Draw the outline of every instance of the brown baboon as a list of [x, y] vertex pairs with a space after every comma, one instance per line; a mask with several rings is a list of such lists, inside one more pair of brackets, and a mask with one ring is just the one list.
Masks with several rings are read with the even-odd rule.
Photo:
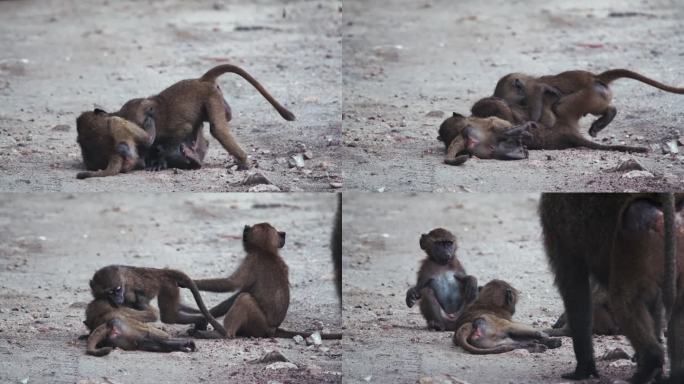
[[158, 128], [157, 137], [157, 142], [162, 145], [175, 151], [176, 147], [191, 137], [201, 134], [203, 123], [207, 120], [210, 124], [210, 132], [220, 143], [229, 154], [235, 157], [238, 163], [238, 169], [243, 170], [248, 168], [247, 155], [240, 147], [230, 132], [228, 123], [231, 119], [231, 111], [216, 81], [219, 76], [225, 73], [234, 73], [242, 77], [255, 87], [260, 94], [278, 111], [283, 118], [292, 122], [296, 117], [280, 104], [265, 90], [261, 84], [244, 70], [234, 65], [224, 64], [211, 69], [198, 79], [188, 79], [177, 82], [156, 95], [146, 98], [133, 99], [125, 103], [117, 114], [138, 124], [141, 105], [145, 103], [151, 103], [155, 108], [155, 122]]
[[478, 287], [476, 278], [466, 274], [465, 270], [456, 256], [457, 244], [455, 236], [448, 230], [441, 228], [432, 229], [428, 234], [422, 234], [419, 243], [421, 248], [428, 256], [422, 261], [417, 277], [417, 284], [406, 291], [406, 303], [409, 308], [413, 306], [417, 300], [420, 300], [420, 310], [427, 323], [428, 329], [443, 331], [453, 331], [455, 326], [454, 322], [464, 308], [477, 297]]
[[[109, 114], [103, 110], [97, 109], [91, 112], [84, 112], [76, 119], [78, 136], [77, 141], [81, 148], [83, 160], [87, 171], [78, 173], [76, 178], [81, 179], [92, 177], [101, 177], [110, 176], [144, 166], [144, 154], [155, 138], [155, 127], [151, 108], [147, 108], [140, 123], [144, 129], [132, 122], [120, 117]], [[138, 152], [142, 152], [142, 158]]]
[[147, 153], [145, 160], [147, 170], [153, 171], [157, 171], [169, 168], [186, 169], [201, 169], [204, 159], [208, 150], [209, 143], [203, 134], [202, 129], [196, 129], [192, 134], [185, 139], [185, 141], [179, 144], [169, 144], [155, 143]]
[[[247, 255], [235, 272], [227, 278], [194, 280], [200, 290], [214, 292], [228, 292], [237, 291], [234, 295], [211, 309], [211, 315], [218, 317], [225, 314], [224, 325], [227, 332], [226, 337], [233, 338], [237, 336], [260, 337], [291, 337], [298, 334], [307, 337], [311, 333], [286, 331], [278, 328], [286, 316], [290, 299], [288, 269], [278, 250], [285, 245], [286, 233], [278, 231], [268, 223], [262, 223], [251, 226], [245, 226], [243, 232], [243, 246]], [[191, 335], [201, 338], [221, 338], [216, 332], [205, 331], [206, 321], [200, 321], [195, 323], [195, 328], [189, 331]], [[321, 334], [322, 338], [341, 338], [341, 334]]]
[[[161, 322], [172, 324], [190, 324], [207, 319], [222, 335], [226, 332], [221, 325], [209, 312], [204, 303], [196, 285], [185, 273], [176, 270], [147, 268], [115, 265], [111, 265], [101, 269], [96, 272], [90, 282], [91, 291], [95, 299], [105, 299], [115, 306], [126, 306], [141, 310], [147, 309], [151, 300], [158, 297]], [[200, 310], [201, 314], [195, 313], [180, 303], [180, 296], [179, 287], [187, 288], [191, 291]]]
[[454, 344], [473, 354], [491, 354], [502, 353], [518, 349], [526, 349], [531, 352], [543, 352], [548, 348], [559, 348], [562, 342], [557, 338], [551, 338], [546, 334], [529, 326], [512, 321], [512, 316], [515, 312], [515, 308], [518, 298], [518, 292], [507, 282], [500, 280], [492, 280], [482, 288], [477, 299], [466, 307], [455, 323], [456, 329], [453, 338]]
[[451, 165], [459, 165], [464, 163], [473, 155], [482, 159], [517, 160], [528, 158], [528, 154], [524, 144], [530, 136], [529, 129], [537, 123], [526, 123], [515, 127], [508, 121], [495, 117], [489, 117], [481, 118], [472, 116], [466, 117], [454, 112], [451, 117], [447, 118], [440, 126], [438, 139], [445, 144], [447, 151], [444, 163]]
[[177, 351], [188, 352], [196, 350], [194, 342], [188, 339], [172, 338], [165, 332], [151, 325], [144, 323], [157, 321], [157, 312], [151, 307], [141, 310], [125, 307], [115, 307], [106, 299], [95, 299], [86, 307], [86, 319], [84, 323], [89, 329], [90, 333], [87, 343], [87, 353], [94, 356], [103, 356], [109, 354], [114, 347], [126, 350], [141, 350], [155, 352], [168, 352]]
[[571, 119], [579, 120], [583, 115], [590, 114], [600, 117], [591, 124], [589, 134], [594, 137], [613, 120], [617, 112], [616, 108], [610, 104], [612, 100], [612, 93], [609, 87], [610, 83], [621, 78], [630, 78], [671, 93], [684, 94], [684, 88], [673, 87], [654, 80], [632, 71], [621, 69], [615, 69], [596, 74], [586, 71], [576, 70], [563, 72], [555, 75], [535, 77], [519, 73], [512, 73], [505, 76], [498, 81], [493, 95], [504, 99], [510, 104], [517, 104], [527, 109], [529, 119], [533, 121], [540, 121], [544, 113], [544, 98], [550, 94], [558, 99], [553, 109], [556, 115]]
[[556, 277], [555, 281], [564, 303], [577, 363], [575, 371], [563, 377], [576, 380], [598, 375], [595, 364], [591, 333], [592, 322], [590, 277], [607, 290], [612, 311], [617, 324], [633, 346], [637, 356], [637, 371], [631, 379], [632, 383], [647, 383], [663, 374], [664, 352], [660, 342], [663, 302], [669, 315], [668, 330], [668, 350], [672, 364], [671, 381], [677, 383], [684, 382], [684, 302], [682, 273], [684, 269], [684, 194], [601, 194], [579, 194], [543, 194], [540, 203], [540, 214], [547, 257]]
[[[579, 118], [569, 114], [554, 113], [551, 109], [553, 104], [545, 101], [543, 111], [543, 118], [539, 124], [529, 125], [528, 134], [524, 141], [527, 149], [535, 150], [540, 149], [564, 149], [578, 147], [586, 147], [592, 149], [621, 151], [626, 152], [646, 152], [647, 148], [618, 145], [605, 145], [594, 142], [583, 137], [579, 130]], [[514, 124], [521, 124], [526, 121], [533, 120], [519, 110], [519, 106], [508, 102], [501, 98], [495, 97], [487, 97], [476, 102], [472, 109], [472, 114], [479, 117], [496, 116], [504, 118]]]
[[[617, 335], [622, 334], [610, 308], [608, 291], [597, 283], [592, 279], [591, 283], [592, 311], [592, 333], [598, 335]], [[567, 322], [567, 317], [564, 312], [558, 319], [551, 329], [544, 331], [551, 336], [571, 336], [570, 328]]]

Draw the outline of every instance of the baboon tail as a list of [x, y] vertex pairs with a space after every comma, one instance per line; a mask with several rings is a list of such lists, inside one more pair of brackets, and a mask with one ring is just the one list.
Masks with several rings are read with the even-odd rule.
[[[286, 330], [277, 327], [274, 337], [281, 338], [291, 338], [295, 336], [299, 335], [303, 337], [307, 337], [311, 336], [312, 332], [301, 332]], [[320, 333], [321, 339], [330, 340], [337, 340], [342, 339], [342, 333]]]
[[468, 323], [460, 327], [455, 333], [453, 339], [454, 344], [461, 347], [466, 351], [472, 354], [495, 354], [508, 352], [513, 350], [516, 348], [512, 345], [502, 345], [497, 347], [484, 349], [476, 347], [469, 343], [467, 339], [472, 331], [472, 324]]
[[574, 136], [569, 136], [569, 143], [573, 146], [577, 146], [586, 147], [591, 149], [606, 150], [626, 152], [634, 152], [643, 153], [648, 152], [648, 149], [644, 147], [639, 147], [619, 145], [605, 145], [597, 143], [580, 136], [576, 136], [572, 135]]
[[216, 79], [221, 75], [225, 73], [234, 73], [240, 76], [250, 83], [279, 113], [286, 121], [294, 121], [295, 117], [294, 114], [281, 105], [278, 101], [274, 99], [266, 89], [254, 78], [248, 73], [241, 68], [237, 66], [229, 64], [223, 64], [215, 67], [206, 72], [200, 79], [200, 81], [212, 82], [216, 82]]
[[614, 69], [603, 72], [595, 77], [605, 84], [609, 84], [613, 81], [620, 78], [628, 78], [639, 81], [665, 91], [678, 94], [684, 94], [684, 88], [675, 87], [667, 85], [632, 71], [624, 69]]
[[101, 324], [92, 332], [88, 338], [86, 354], [99, 357], [107, 355], [114, 349], [111, 347], [104, 347], [98, 348], [97, 345], [105, 339], [107, 335], [108, 330], [106, 324]]
[[213, 317], [205, 305], [198, 288], [194, 281], [181, 271], [175, 270], [167, 270], [167, 271], [180, 287], [189, 289], [191, 292], [200, 310], [207, 320], [223, 337], [227, 337], [227, 332], [223, 326]]
[[662, 291], [663, 302], [666, 309], [666, 315], [669, 320], [675, 299], [676, 281], [676, 269], [677, 271], [676, 258], [677, 242], [675, 216], [675, 201], [674, 194], [670, 193], [666, 193], [662, 195], [662, 207], [664, 223], [664, 279]]
[[111, 157], [107, 167], [103, 170], [97, 171], [89, 171], [79, 172], [77, 175], [77, 179], [84, 179], [92, 177], [103, 177], [112, 176], [117, 174], [121, 172], [123, 161], [122, 157], [117, 154]]

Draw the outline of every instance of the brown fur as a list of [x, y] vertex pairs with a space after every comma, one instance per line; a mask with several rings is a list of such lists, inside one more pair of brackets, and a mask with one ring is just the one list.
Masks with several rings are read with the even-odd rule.
[[478, 354], [491, 354], [502, 353], [517, 349], [526, 349], [531, 352], [542, 352], [549, 348], [558, 348], [561, 344], [560, 339], [551, 338], [543, 332], [526, 325], [511, 321], [518, 298], [518, 292], [509, 284], [501, 280], [492, 280], [482, 288], [477, 299], [467, 307], [455, 323], [456, 331], [453, 337], [454, 344], [463, 348], [469, 353]]
[[195, 351], [196, 347], [192, 340], [170, 338], [167, 333], [146, 323], [157, 321], [157, 312], [152, 308], [141, 310], [125, 307], [116, 307], [111, 305], [108, 300], [96, 299], [89, 304], [86, 309], [86, 318], [84, 322], [90, 331], [87, 343], [87, 354], [95, 356], [104, 356], [110, 353], [114, 347], [126, 350], [140, 350], [156, 352], [164, 352], [179, 351], [186, 352]]
[[419, 244], [427, 256], [422, 262], [417, 277], [417, 284], [409, 289], [406, 293], [406, 304], [410, 308], [420, 299], [420, 310], [427, 323], [429, 329], [441, 331], [454, 331], [454, 321], [465, 307], [477, 297], [477, 278], [467, 275], [465, 270], [456, 256], [457, 244], [455, 236], [448, 230], [441, 228], [437, 228], [421, 236]]
[[[592, 288], [592, 333], [596, 335], [618, 335], [622, 334], [610, 308], [608, 291], [592, 280], [591, 284]], [[544, 331], [551, 336], [571, 336], [570, 328], [567, 322], [567, 317], [564, 312], [556, 322], [551, 329]]]
[[684, 288], [684, 203], [684, 194], [676, 194], [676, 206], [672, 195], [640, 194], [543, 194], [540, 205], [540, 213], [547, 256], [556, 277], [556, 284], [564, 301], [568, 322], [572, 336], [577, 363], [575, 371], [564, 376], [571, 379], [583, 379], [597, 375], [591, 338], [592, 324], [590, 277], [607, 290], [614, 318], [635, 349], [638, 359], [637, 371], [632, 378], [632, 383], [646, 383], [663, 373], [664, 351], [660, 342], [662, 307], [664, 302], [670, 318], [668, 325], [668, 349], [672, 366], [672, 382], [684, 382], [684, 296], [681, 292]]
[[528, 154], [524, 144], [529, 135], [528, 131], [535, 123], [527, 123], [514, 127], [510, 122], [494, 116], [481, 118], [476, 116], [466, 117], [454, 112], [451, 117], [447, 118], [440, 126], [438, 139], [444, 143], [447, 149], [444, 163], [451, 165], [460, 165], [466, 162], [471, 155], [483, 159], [517, 160], [527, 158]]
[[141, 104], [148, 102], [156, 108], [155, 119], [158, 129], [157, 136], [159, 144], [175, 150], [175, 146], [187, 141], [188, 137], [198, 136], [205, 121], [210, 123], [210, 132], [220, 143], [228, 153], [236, 158], [239, 169], [248, 169], [247, 155], [240, 147], [229, 130], [228, 123], [231, 118], [231, 111], [216, 81], [219, 76], [225, 73], [234, 73], [242, 77], [255, 87], [260, 94], [265, 97], [284, 119], [291, 121], [295, 119], [294, 115], [277, 102], [263, 87], [259, 82], [241, 68], [228, 64], [222, 64], [211, 69], [198, 79], [190, 79], [177, 82], [156, 95], [145, 99], [133, 99], [124, 104], [117, 114], [132, 121], [138, 116]]
[[[147, 309], [150, 301], [157, 297], [162, 322], [167, 323], [189, 324], [200, 322], [206, 319], [221, 333], [225, 335], [225, 331], [221, 325], [208, 311], [194, 282], [187, 275], [180, 271], [169, 269], [161, 269], [111, 265], [98, 270], [90, 281], [91, 290], [94, 298], [108, 300], [112, 305], [132, 307], [138, 309]], [[188, 288], [192, 293], [202, 314], [193, 313], [180, 303], [180, 296], [179, 287]]]
[[337, 193], [337, 209], [335, 215], [333, 231], [331, 243], [332, 257], [334, 266], [336, 290], [341, 304], [342, 294], [342, 193]]
[[[237, 291], [234, 295], [211, 309], [212, 315], [218, 317], [225, 314], [224, 325], [227, 332], [226, 337], [233, 338], [237, 336], [260, 337], [291, 337], [298, 334], [307, 337], [312, 333], [287, 331], [278, 328], [285, 318], [289, 305], [290, 295], [289, 288], [288, 267], [280, 255], [278, 250], [284, 246], [286, 234], [278, 231], [268, 223], [262, 223], [252, 226], [245, 226], [243, 233], [243, 246], [247, 255], [235, 272], [227, 278], [194, 280], [200, 290], [214, 292], [230, 292]], [[197, 323], [195, 329], [191, 331], [191, 335], [201, 338], [220, 338], [216, 333], [203, 330], [204, 324]], [[322, 338], [341, 338], [341, 334], [321, 334]]]
[[109, 114], [101, 110], [97, 109], [90, 112], [84, 112], [76, 119], [78, 136], [77, 141], [80, 146], [85, 167], [90, 171], [77, 173], [77, 178], [82, 179], [93, 177], [103, 177], [115, 175], [122, 172], [126, 172], [144, 165], [138, 152], [143, 151], [151, 145], [155, 138], [155, 126], [148, 109], [141, 121], [142, 128], [131, 121]]

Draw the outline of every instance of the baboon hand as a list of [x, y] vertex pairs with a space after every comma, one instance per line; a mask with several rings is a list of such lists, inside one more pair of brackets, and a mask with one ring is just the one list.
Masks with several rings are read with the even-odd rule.
[[420, 292], [414, 287], [412, 287], [407, 291], [406, 296], [406, 303], [409, 308], [411, 308], [415, 303], [415, 302], [421, 298]]

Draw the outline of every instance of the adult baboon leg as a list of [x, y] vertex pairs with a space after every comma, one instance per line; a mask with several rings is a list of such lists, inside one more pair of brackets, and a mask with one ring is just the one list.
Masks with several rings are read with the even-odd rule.
[[668, 335], [667, 339], [668, 351], [671, 367], [669, 383], [680, 383], [684, 382], [684, 296], [680, 295], [675, 302], [667, 329]]
[[210, 125], [210, 132], [221, 144], [228, 153], [236, 158], [238, 162], [238, 169], [247, 169], [248, 167], [246, 154], [240, 147], [235, 139], [230, 132], [222, 97], [214, 95], [209, 97], [209, 98], [205, 105]]
[[459, 154], [465, 151], [466, 147], [465, 142], [463, 137], [459, 135], [450, 144], [447, 150], [444, 162], [449, 165], [460, 165], [466, 162], [469, 158], [469, 154]]

